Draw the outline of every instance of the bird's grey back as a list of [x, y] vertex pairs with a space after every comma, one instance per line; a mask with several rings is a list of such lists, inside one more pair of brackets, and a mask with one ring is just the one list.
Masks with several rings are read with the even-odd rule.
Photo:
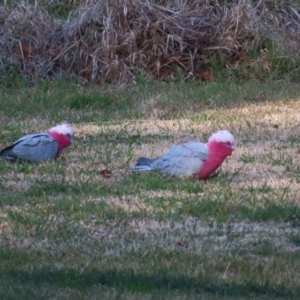
[[181, 177], [188, 177], [198, 173], [200, 170], [204, 162], [209, 157], [209, 152], [205, 144], [200, 142], [194, 142], [194, 141], [178, 146], [174, 146], [170, 149], [168, 153], [156, 159], [149, 159], [141, 157], [138, 161], [139, 166], [145, 165], [148, 166], [152, 169], [158, 170], [164, 173]]
[[18, 159], [36, 162], [43, 160], [49, 159], [53, 159], [57, 156], [59, 148], [57, 142], [51, 136], [46, 133], [41, 133], [37, 134], [29, 134], [19, 139], [15, 143], [8, 147], [4, 149], [0, 152], [0, 156], [8, 159], [13, 161]]

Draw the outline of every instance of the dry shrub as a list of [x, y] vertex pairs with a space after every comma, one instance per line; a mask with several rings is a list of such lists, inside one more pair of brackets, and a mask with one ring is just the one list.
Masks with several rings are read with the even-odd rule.
[[0, 8], [0, 77], [14, 72], [34, 82], [36, 78], [54, 78], [58, 76], [68, 77], [75, 76], [85, 81], [94, 80], [101, 82], [132, 83], [141, 74], [147, 78], [162, 79], [182, 79], [191, 78], [205, 80], [211, 80], [214, 76], [213, 72], [222, 67], [228, 70], [238, 70], [243, 73], [249, 72], [256, 76], [257, 70], [270, 74], [276, 70], [276, 75], [287, 70], [276, 69], [276, 63], [280, 63], [283, 56], [293, 62], [292, 67], [296, 69], [299, 59], [298, 49], [300, 42], [300, 16], [296, 5], [276, 8], [273, 1], [257, 1], [243, 0], [219, 1], [200, 0], [180, 1], [160, 0], [150, 1], [132, 0], [98, 1], [84, 1], [78, 8], [70, 13], [68, 20], [59, 20], [52, 17], [42, 7], [21, 4], [10, 11], [3, 7]]

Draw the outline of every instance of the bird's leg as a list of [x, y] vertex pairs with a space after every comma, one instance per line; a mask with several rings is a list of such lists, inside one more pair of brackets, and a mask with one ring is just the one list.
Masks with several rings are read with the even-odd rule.
[[219, 172], [214, 172], [213, 174], [208, 177], [210, 178], [214, 178], [218, 176], [219, 176]]
[[188, 176], [186, 180], [193, 180], [197, 178], [198, 177], [198, 173], [194, 174], [189, 177]]

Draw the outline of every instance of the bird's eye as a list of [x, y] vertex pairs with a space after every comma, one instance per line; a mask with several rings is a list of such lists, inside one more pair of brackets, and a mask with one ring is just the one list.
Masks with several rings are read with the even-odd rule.
[[231, 147], [232, 145], [230, 142], [226, 142], [226, 145]]
[[70, 134], [66, 134], [66, 136], [69, 138], [67, 139], [71, 139], [71, 135]]

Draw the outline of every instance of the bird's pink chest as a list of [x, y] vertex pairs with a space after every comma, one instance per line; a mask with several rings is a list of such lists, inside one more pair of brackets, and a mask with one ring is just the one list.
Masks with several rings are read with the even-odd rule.
[[208, 158], [203, 164], [201, 169], [199, 173], [199, 179], [205, 179], [207, 178], [219, 168], [227, 156], [230, 156], [232, 153], [232, 149], [223, 143], [216, 142], [212, 142], [208, 144], [207, 145], [210, 153]]
[[49, 131], [48, 133], [51, 137], [55, 139], [58, 145], [59, 149], [58, 153], [56, 157], [58, 157], [62, 151], [62, 150], [71, 145], [71, 143], [69, 139], [64, 135], [56, 132], [54, 131]]

